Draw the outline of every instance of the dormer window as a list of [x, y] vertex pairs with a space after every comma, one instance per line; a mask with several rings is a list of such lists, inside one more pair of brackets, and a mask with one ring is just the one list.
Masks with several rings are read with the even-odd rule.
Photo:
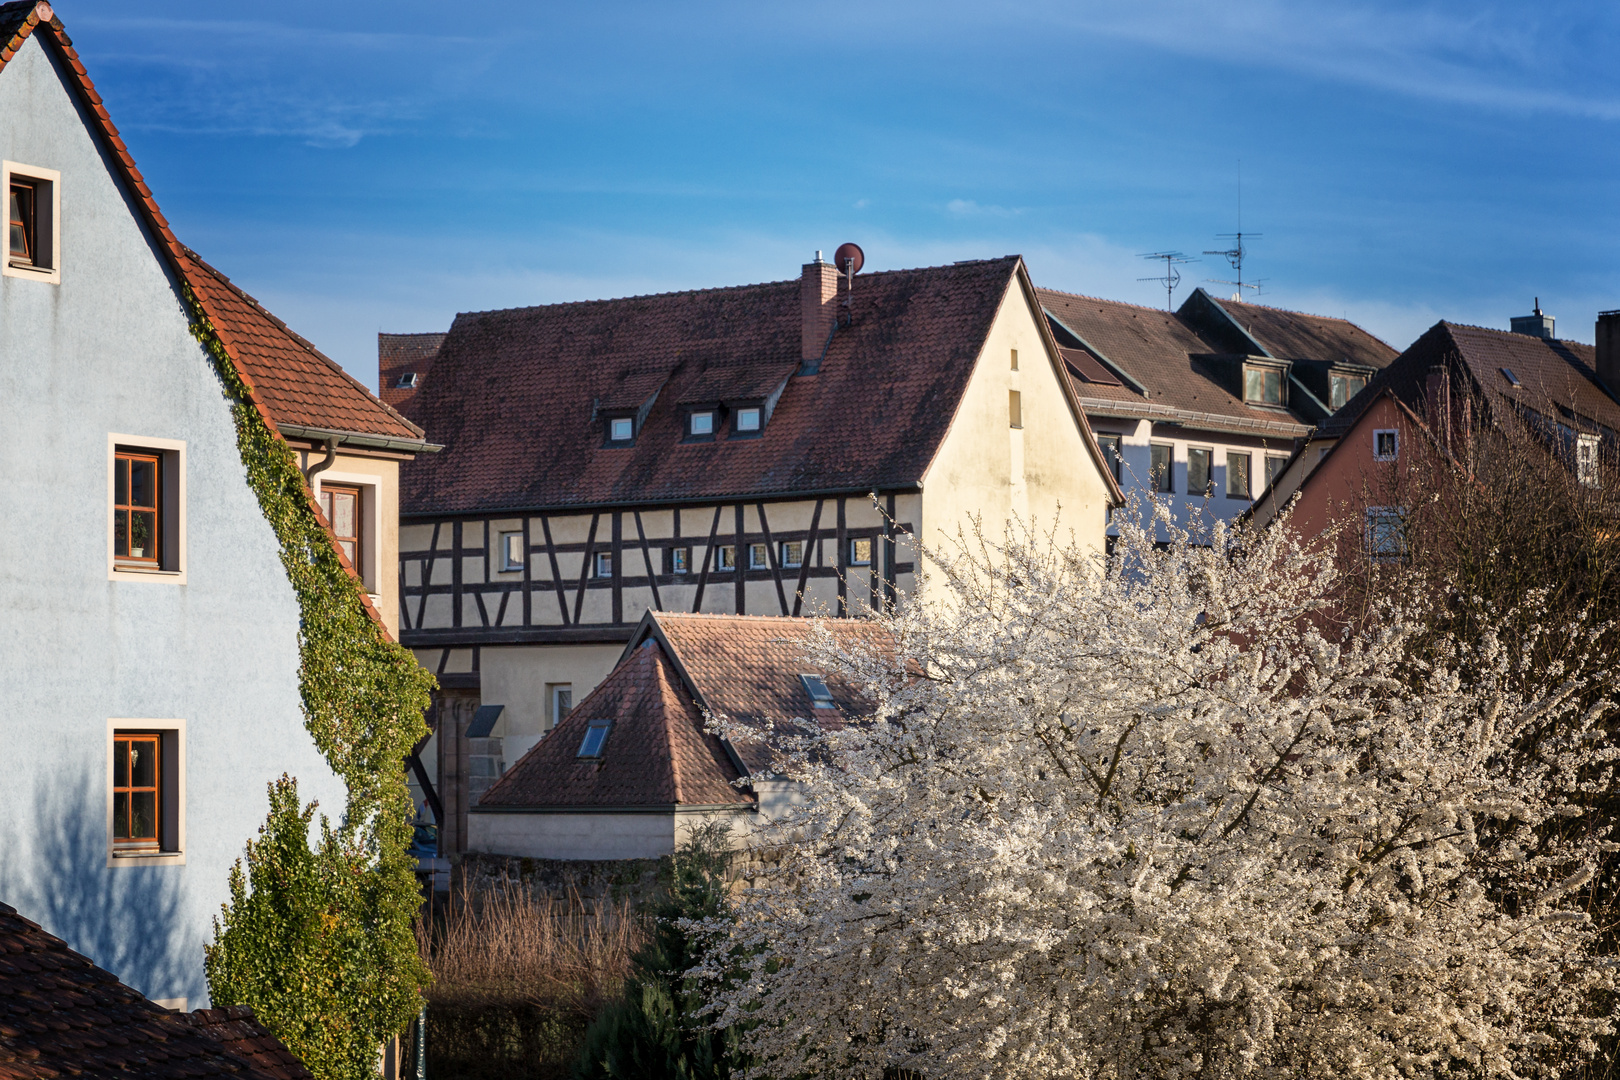
[[1246, 403], [1281, 407], [1284, 403], [1284, 391], [1283, 372], [1280, 368], [1245, 365], [1244, 370], [1244, 399]]
[[800, 679], [812, 702], [813, 707], [817, 709], [832, 709], [836, 706], [830, 691], [821, 677], [813, 674], [801, 674]]
[[759, 434], [762, 424], [762, 410], [757, 407], [739, 408], [734, 414], [732, 428], [734, 434]]
[[1366, 385], [1366, 378], [1358, 375], [1332, 374], [1330, 378], [1330, 406], [1336, 410], [1343, 407], [1349, 400], [1357, 395]]
[[711, 410], [700, 410], [689, 413], [687, 433], [688, 437], [696, 439], [705, 439], [713, 437], [715, 430], [715, 412]]
[[609, 415], [605, 420], [606, 435], [605, 446], [633, 446], [636, 429], [636, 421], [633, 415]]

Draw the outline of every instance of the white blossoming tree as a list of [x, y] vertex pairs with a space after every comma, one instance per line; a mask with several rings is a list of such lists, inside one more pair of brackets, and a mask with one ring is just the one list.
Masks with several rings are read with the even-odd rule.
[[787, 744], [777, 768], [806, 786], [806, 808], [769, 842], [777, 862], [739, 894], [735, 920], [710, 924], [713, 1022], [741, 1027], [755, 1076], [946, 1077], [1524, 1077], [1564, 1070], [1590, 1056], [1607, 1029], [1615, 976], [1583, 907], [1608, 844], [1602, 827], [1571, 831], [1566, 820], [1614, 779], [1603, 724], [1610, 710], [1572, 682], [1534, 701], [1503, 690], [1520, 651], [1493, 639], [1417, 663], [1404, 648], [1426, 613], [1388, 603], [1371, 622], [1348, 628], [1334, 619], [1332, 560], [1301, 549], [1284, 528], [1253, 536], [1210, 521], [1197, 547], [1182, 530], [1168, 548], [1155, 546], [1152, 527], [1126, 526], [1108, 562], [1014, 527], [1005, 543], [934, 552], [930, 599], [891, 616], [893, 653], [841, 652], [821, 633], [817, 659], [877, 703], [874, 720]]

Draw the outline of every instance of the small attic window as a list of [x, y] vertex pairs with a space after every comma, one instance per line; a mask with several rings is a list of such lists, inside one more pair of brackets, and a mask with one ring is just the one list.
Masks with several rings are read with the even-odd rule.
[[762, 411], [759, 407], [747, 407], [738, 409], [734, 415], [732, 427], [734, 433], [751, 434], [757, 434], [761, 431]]
[[600, 758], [611, 726], [611, 719], [602, 719], [590, 721], [576, 757], [583, 758]]
[[689, 413], [687, 425], [687, 438], [698, 440], [708, 440], [713, 438], [715, 431], [715, 424], [716, 416], [714, 410], [697, 410]]
[[395, 384], [395, 388], [400, 389], [408, 389], [415, 388], [417, 383], [417, 372], [404, 372], [399, 377]]
[[1513, 387], [1518, 387], [1522, 385], [1520, 380], [1510, 368], [1503, 367], [1499, 369], [1508, 382]]
[[628, 446], [633, 445], [635, 433], [635, 417], [630, 415], [620, 415], [606, 417], [606, 446]]
[[832, 709], [836, 707], [830, 691], [821, 677], [813, 674], [801, 674], [800, 679], [806, 691], [810, 697], [814, 708], [819, 709]]

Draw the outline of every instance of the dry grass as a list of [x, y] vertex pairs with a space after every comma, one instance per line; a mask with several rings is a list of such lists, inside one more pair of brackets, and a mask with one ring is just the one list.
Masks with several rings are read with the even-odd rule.
[[627, 902], [558, 900], [536, 894], [508, 879], [475, 893], [464, 886], [446, 902], [425, 909], [417, 925], [418, 946], [435, 979], [428, 991], [428, 1074], [440, 1077], [546, 1078], [568, 1076], [585, 1028], [603, 1006], [617, 997], [644, 934], [641, 920]]

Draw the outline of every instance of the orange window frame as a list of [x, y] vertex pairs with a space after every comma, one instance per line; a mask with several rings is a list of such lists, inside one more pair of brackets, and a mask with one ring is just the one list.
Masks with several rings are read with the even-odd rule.
[[[359, 486], [333, 483], [322, 483], [320, 499], [321, 507], [336, 538], [357, 574], [363, 574], [363, 488]], [[336, 496], [341, 494], [353, 499], [352, 535], [347, 535], [338, 529], [338, 521], [333, 512]]]
[[[113, 833], [115, 847], [122, 849], [154, 849], [159, 847], [162, 811], [162, 775], [161, 736], [157, 734], [114, 733], [113, 803], [114, 828]], [[151, 754], [151, 784], [137, 783], [136, 762], [140, 759], [132, 757], [131, 750]], [[137, 834], [137, 806], [147, 798], [151, 799], [150, 832], [142, 830]]]
[[[10, 258], [30, 263], [34, 260], [36, 218], [34, 205], [36, 190], [32, 184], [11, 183], [8, 198], [8, 252]], [[13, 241], [20, 236], [23, 248], [18, 249]], [[11, 209], [14, 203], [16, 207], [15, 213]]]
[[[161, 566], [163, 546], [163, 464], [161, 455], [148, 452], [119, 450], [115, 452], [114, 517], [114, 556], [121, 563]], [[133, 469], [137, 462], [151, 465], [153, 475], [151, 504], [134, 502]], [[150, 515], [151, 525], [150, 546], [140, 548], [143, 552], [150, 550], [151, 554], [134, 555], [133, 530], [140, 515]], [[122, 535], [124, 550], [118, 551], [118, 539]]]

